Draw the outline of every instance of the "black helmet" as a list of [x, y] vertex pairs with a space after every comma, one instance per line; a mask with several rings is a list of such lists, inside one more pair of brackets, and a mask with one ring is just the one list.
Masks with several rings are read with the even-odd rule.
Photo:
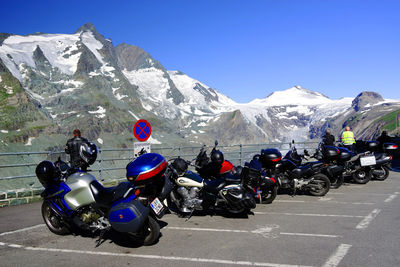
[[178, 175], [181, 175], [185, 173], [188, 167], [188, 163], [183, 159], [182, 158], [178, 158], [174, 160], [172, 164], [172, 167], [177, 171]]
[[211, 157], [210, 157], [212, 162], [219, 164], [222, 164], [224, 161], [224, 156], [222, 152], [218, 150], [213, 150], [211, 153]]
[[80, 156], [83, 161], [90, 165], [94, 163], [96, 161], [97, 157], [98, 150], [96, 145], [94, 143], [90, 142], [86, 142], [82, 144], [81, 144], [80, 148], [79, 153]]
[[50, 161], [41, 161], [37, 166], [35, 172], [41, 184], [45, 187], [50, 184], [53, 183], [57, 183], [59, 180], [60, 176], [54, 164]]

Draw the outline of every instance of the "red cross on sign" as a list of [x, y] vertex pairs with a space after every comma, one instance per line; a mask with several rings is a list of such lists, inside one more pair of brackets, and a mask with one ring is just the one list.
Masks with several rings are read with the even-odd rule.
[[143, 142], [149, 139], [149, 138], [151, 134], [151, 126], [149, 122], [143, 119], [141, 119], [136, 122], [133, 128], [133, 131], [134, 135], [138, 141]]

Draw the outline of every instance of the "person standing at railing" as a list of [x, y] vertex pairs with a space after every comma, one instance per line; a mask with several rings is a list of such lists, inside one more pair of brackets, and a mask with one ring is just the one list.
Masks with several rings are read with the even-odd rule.
[[81, 137], [81, 133], [79, 129], [75, 129], [73, 132], [73, 138], [69, 139], [65, 147], [65, 153], [70, 155], [70, 161], [71, 167], [81, 169], [81, 170], [86, 172], [88, 165], [85, 161], [83, 161], [81, 157], [80, 152], [81, 145], [88, 142], [89, 141], [85, 138]]
[[344, 147], [348, 149], [353, 152], [354, 152], [354, 144], [356, 143], [354, 133], [351, 131], [349, 126], [347, 126], [346, 125], [345, 130], [342, 134], [341, 139], [341, 141]]
[[331, 133], [330, 129], [326, 129], [325, 134], [326, 135], [322, 136], [322, 141], [325, 146], [334, 146], [335, 138]]

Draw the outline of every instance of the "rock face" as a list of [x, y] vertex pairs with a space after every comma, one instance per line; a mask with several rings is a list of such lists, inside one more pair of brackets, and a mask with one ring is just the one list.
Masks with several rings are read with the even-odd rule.
[[399, 102], [384, 100], [378, 93], [364, 92], [355, 98], [332, 100], [322, 94], [297, 86], [281, 91], [277, 91], [262, 99], [257, 99], [241, 105], [212, 88], [180, 71], [168, 70], [143, 49], [133, 45], [123, 44], [114, 47], [111, 41], [100, 34], [92, 24], [86, 23], [73, 34], [38, 34], [23, 36], [0, 33], [0, 151], [19, 150], [41, 150], [62, 148], [74, 128], [80, 128], [85, 137], [95, 141], [100, 140], [106, 147], [131, 147], [133, 141], [132, 126], [140, 117], [149, 120], [153, 127], [152, 142], [168, 145], [196, 143], [211, 143], [217, 138], [221, 144], [244, 143], [256, 143], [319, 138], [328, 126], [338, 136], [345, 125], [351, 125], [358, 135], [369, 137], [374, 136], [380, 128], [388, 124], [385, 115], [400, 108]]
[[358, 110], [362, 109], [366, 107], [369, 107], [377, 103], [381, 102], [385, 101], [384, 100], [381, 95], [375, 92], [371, 92], [365, 91], [361, 93], [353, 100], [352, 105], [352, 106], [355, 111], [360, 111]]

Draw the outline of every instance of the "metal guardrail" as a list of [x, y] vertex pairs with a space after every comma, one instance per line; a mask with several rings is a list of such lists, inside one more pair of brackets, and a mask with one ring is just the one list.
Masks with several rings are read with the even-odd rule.
[[[35, 171], [36, 165], [43, 160], [48, 160], [55, 161], [59, 156], [63, 161], [68, 161], [67, 156], [64, 151], [35, 151], [33, 152], [14, 152], [0, 153], [0, 190], [4, 187], [1, 182], [6, 183], [12, 181], [16, 184], [18, 184], [17, 180], [30, 180], [19, 183], [25, 188], [36, 181]], [[111, 179], [113, 180], [125, 177], [125, 167], [133, 158], [133, 148], [101, 148], [99, 152], [97, 160], [92, 166], [91, 172], [98, 173], [98, 178], [103, 181]], [[228, 145], [224, 146], [220, 145], [218, 147], [224, 154], [226, 159], [230, 160], [234, 165], [243, 165], [245, 161], [250, 161], [253, 155], [259, 153], [262, 148], [277, 148], [284, 154], [290, 148], [290, 143], [265, 143], [261, 144], [248, 144]], [[196, 157], [201, 147], [199, 146], [165, 147], [153, 145], [152, 152], [161, 154], [168, 159], [174, 158], [179, 156], [186, 159], [192, 159]], [[313, 149], [317, 147], [318, 142], [300, 142], [295, 144], [298, 149]], [[208, 152], [210, 152], [213, 146], [207, 146]]]

